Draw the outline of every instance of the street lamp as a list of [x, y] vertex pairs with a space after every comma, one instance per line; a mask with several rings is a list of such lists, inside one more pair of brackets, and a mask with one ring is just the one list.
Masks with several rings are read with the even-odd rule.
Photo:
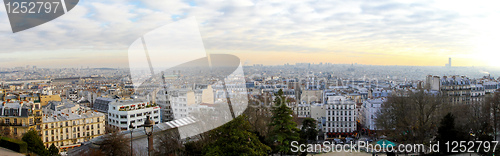
[[153, 149], [153, 141], [151, 136], [153, 131], [154, 122], [151, 120], [149, 114], [148, 116], [147, 114], [146, 119], [143, 126], [145, 131], [145, 133], [148, 137], [148, 155], [150, 156], [150, 151], [154, 150]]
[[133, 156], [133, 148], [132, 139], [133, 137], [132, 136], [133, 130], [135, 127], [132, 122], [131, 122], [129, 126], [130, 134], [131, 134], [130, 145], [130, 152], [131, 156]]

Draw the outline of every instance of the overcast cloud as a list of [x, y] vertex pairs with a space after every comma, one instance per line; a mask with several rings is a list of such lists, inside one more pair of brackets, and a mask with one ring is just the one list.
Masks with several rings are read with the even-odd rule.
[[[62, 59], [49, 59], [51, 58], [72, 58], [79, 66], [90, 59], [101, 56], [121, 58], [116, 61], [117, 66], [127, 66], [127, 48], [132, 42], [143, 34], [160, 26], [188, 17], [195, 16], [198, 22], [206, 50], [212, 53], [231, 53], [256, 63], [276, 64], [272, 58], [256, 60], [258, 55], [266, 53], [297, 55], [335, 55], [355, 58], [361, 61], [360, 57], [382, 56], [390, 58], [421, 56], [444, 58], [450, 57], [459, 58], [472, 58], [481, 63], [481, 58], [488, 55], [497, 55], [490, 50], [496, 49], [500, 33], [497, 29], [500, 25], [495, 19], [500, 19], [498, 5], [487, 1], [462, 2], [458, 1], [404, 1], [392, 0], [370, 1], [353, 0], [347, 1], [309, 1], [265, 0], [259, 1], [241, 0], [147, 1], [125, 0], [109, 0], [105, 2], [94, 0], [85, 0], [80, 2], [73, 10], [54, 20], [34, 28], [13, 34], [10, 27], [4, 7], [0, 7], [0, 65], [8, 67], [21, 65], [30, 63], [19, 63], [19, 60], [36, 60], [40, 66], [45, 61], [48, 67]], [[49, 53], [44, 61], [37, 60], [42, 52], [51, 51], [58, 51]], [[107, 63], [89, 61], [88, 63], [96, 65]], [[332, 63], [346, 63], [332, 59]], [[361, 63], [370, 64], [369, 60]], [[471, 65], [465, 61], [464, 65]], [[352, 62], [357, 60], [346, 60]], [[288, 60], [293, 62], [298, 60]]]

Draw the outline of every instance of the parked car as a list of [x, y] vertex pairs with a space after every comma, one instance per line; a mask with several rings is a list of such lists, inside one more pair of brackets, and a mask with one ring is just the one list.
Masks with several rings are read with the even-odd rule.
[[335, 144], [343, 144], [344, 143], [341, 139], [335, 138], [334, 140]]

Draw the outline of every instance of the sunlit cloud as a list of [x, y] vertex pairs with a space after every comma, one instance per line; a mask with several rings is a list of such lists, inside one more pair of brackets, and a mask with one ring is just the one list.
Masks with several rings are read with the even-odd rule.
[[[13, 60], [38, 59], [32, 53], [54, 51], [46, 55], [55, 55], [35, 62], [40, 66], [56, 66], [62, 62], [71, 66], [71, 62], [60, 61], [68, 55], [74, 56], [71, 60], [78, 62], [85, 62], [97, 66], [106, 64], [95, 60], [89, 60], [87, 53], [113, 57], [125, 60], [114, 61], [120, 66], [127, 67], [127, 48], [136, 38], [149, 31], [169, 23], [192, 16], [197, 19], [206, 50], [211, 53], [228, 53], [236, 55], [249, 62], [268, 64], [276, 64], [300, 62], [316, 62], [376, 64], [387, 65], [444, 65], [448, 57], [452, 57], [463, 66], [500, 65], [488, 55], [492, 55], [500, 34], [496, 20], [500, 14], [495, 4], [484, 1], [465, 2], [449, 1], [400, 1], [396, 0], [376, 1], [311, 1], [250, 1], [232, 0], [156, 1], [120, 0], [102, 1], [91, 0], [83, 1], [67, 14], [53, 21], [19, 33], [13, 34], [10, 29], [4, 7], [0, 7], [0, 56]], [[31, 62], [1, 61], [1, 66], [22, 66]]]

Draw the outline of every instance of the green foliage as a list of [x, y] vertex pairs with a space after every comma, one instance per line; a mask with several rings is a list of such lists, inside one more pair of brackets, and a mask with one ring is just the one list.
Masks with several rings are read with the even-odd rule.
[[316, 140], [316, 137], [318, 133], [318, 130], [316, 128], [316, 120], [315, 120], [312, 118], [305, 118], [302, 123], [301, 136], [301, 138], [303, 138], [307, 140]]
[[22, 138], [23, 141], [27, 143], [28, 147], [28, 151], [31, 152], [35, 153], [39, 155], [48, 155], [48, 152], [46, 148], [44, 147], [43, 142], [39, 135], [38, 136], [38, 132], [34, 130], [31, 130], [24, 134], [24, 135]]
[[251, 129], [251, 126], [247, 120], [245, 115], [242, 115], [216, 129], [212, 130], [209, 134], [210, 137], [216, 138], [216, 140], [203, 148], [204, 155], [267, 155], [271, 148], [260, 142], [259, 138], [254, 134], [247, 130]]
[[[459, 141], [467, 141], [467, 138], [466, 138], [464, 133], [462, 133], [456, 129], [455, 122], [455, 117], [450, 113], [449, 113], [445, 116], [444, 116], [439, 125], [436, 140], [440, 142], [439, 143], [440, 149], [446, 149], [446, 145], [445, 144], [446, 142]], [[441, 150], [441, 152], [446, 152], [446, 150]]]
[[27, 143], [23, 141], [10, 138], [5, 137], [1, 137], [0, 142], [0, 147], [2, 147], [13, 150], [14, 151], [21, 153], [27, 153]]
[[299, 134], [300, 130], [296, 127], [296, 123], [291, 119], [293, 119], [292, 115], [293, 111], [286, 105], [286, 101], [283, 95], [283, 91], [280, 89], [275, 95], [276, 97], [274, 103], [276, 107], [272, 110], [273, 114], [272, 120], [270, 124], [272, 127], [269, 138], [268, 138], [270, 143], [273, 147], [273, 152], [276, 153], [289, 154], [293, 154], [291, 151], [291, 142], [300, 140]]
[[59, 155], [59, 151], [57, 147], [53, 144], [49, 147], [48, 151], [50, 156], [58, 156]]

